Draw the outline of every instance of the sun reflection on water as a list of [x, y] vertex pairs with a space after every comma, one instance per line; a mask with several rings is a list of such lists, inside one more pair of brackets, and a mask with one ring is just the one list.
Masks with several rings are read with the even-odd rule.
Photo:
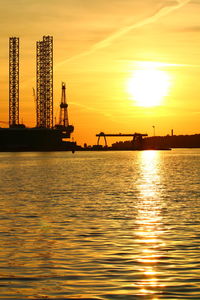
[[157, 151], [142, 151], [140, 157], [140, 179], [137, 186], [139, 191], [140, 196], [138, 204], [138, 212], [136, 221], [137, 227], [136, 234], [140, 247], [140, 255], [138, 255], [138, 261], [141, 265], [140, 269], [143, 275], [141, 280], [138, 283], [139, 295], [151, 297], [152, 300], [156, 300], [155, 296], [161, 292], [163, 285], [159, 280], [157, 267], [160, 260], [161, 252], [165, 242], [162, 240], [163, 230], [161, 207], [161, 200], [159, 186], [160, 188], [161, 176], [159, 170], [159, 165], [160, 153]]

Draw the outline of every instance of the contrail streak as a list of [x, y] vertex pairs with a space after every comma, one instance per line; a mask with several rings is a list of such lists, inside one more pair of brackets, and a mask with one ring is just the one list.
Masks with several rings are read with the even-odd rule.
[[79, 54], [71, 57], [63, 61], [59, 62], [56, 66], [57, 67], [67, 62], [78, 59], [85, 56], [92, 54], [98, 50], [101, 49], [108, 47], [113, 41], [119, 38], [127, 33], [132, 30], [135, 29], [139, 28], [154, 22], [162, 17], [166, 16], [167, 15], [173, 11], [177, 10], [188, 4], [191, 0], [177, 0], [177, 5], [166, 6], [162, 7], [155, 13], [151, 16], [135, 24], [128, 26], [125, 27], [109, 36], [103, 40], [93, 45], [90, 49]]

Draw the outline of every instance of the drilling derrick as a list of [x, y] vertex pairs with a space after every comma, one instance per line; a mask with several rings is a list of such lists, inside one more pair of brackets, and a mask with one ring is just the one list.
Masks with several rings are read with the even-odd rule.
[[9, 40], [9, 127], [13, 127], [17, 125], [19, 125], [19, 38], [15, 37], [11, 37]]
[[68, 104], [66, 102], [66, 86], [64, 82], [62, 82], [62, 94], [61, 99], [60, 110], [59, 125], [63, 125], [61, 126], [65, 127], [69, 126], [68, 116], [68, 112], [67, 107], [68, 109]]
[[37, 88], [36, 95], [37, 93], [36, 102], [36, 111], [37, 127], [49, 128], [53, 128], [53, 36], [43, 36], [43, 41], [38, 41], [36, 45], [37, 51]]
[[70, 138], [71, 133], [74, 131], [74, 127], [73, 125], [69, 125], [68, 114], [68, 105], [66, 99], [66, 86], [64, 82], [62, 82], [62, 91], [61, 98], [60, 109], [59, 124], [57, 124], [55, 125], [55, 129], [60, 130], [62, 131], [63, 137], [64, 138]]

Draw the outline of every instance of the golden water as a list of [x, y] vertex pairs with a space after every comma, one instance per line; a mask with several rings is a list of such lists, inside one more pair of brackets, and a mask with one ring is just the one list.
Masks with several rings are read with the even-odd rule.
[[0, 153], [0, 295], [0, 299], [146, 299], [200, 299], [200, 262], [199, 258], [200, 238], [200, 150], [189, 150], [183, 149], [168, 151], [100, 152], [52, 153]]

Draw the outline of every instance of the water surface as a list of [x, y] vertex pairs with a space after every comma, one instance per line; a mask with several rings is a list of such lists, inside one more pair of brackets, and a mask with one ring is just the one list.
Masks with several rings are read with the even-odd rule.
[[170, 151], [96, 152], [77, 152], [73, 154], [66, 152], [38, 153], [0, 153], [0, 298], [5, 299], [152, 299], [200, 299], [200, 262], [199, 258], [200, 240], [200, 150], [179, 149]]

